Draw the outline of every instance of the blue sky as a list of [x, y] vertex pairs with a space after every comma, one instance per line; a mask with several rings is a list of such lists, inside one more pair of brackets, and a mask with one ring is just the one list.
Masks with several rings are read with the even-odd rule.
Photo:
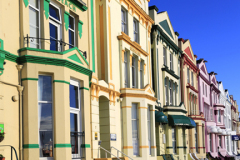
[[208, 61], [206, 64], [208, 72], [214, 71], [218, 74], [216, 77], [218, 81], [222, 81], [225, 89], [228, 89], [230, 95], [233, 95], [234, 99], [237, 100], [240, 110], [240, 85], [239, 81], [240, 77], [240, 7], [240, 0], [233, 0], [229, 1], [223, 0], [186, 0], [182, 1], [178, 0], [150, 0], [149, 6], [155, 5], [159, 8], [159, 12], [163, 11], [167, 11], [173, 27], [175, 31], [179, 32], [179, 38], [189, 39], [192, 47], [193, 51], [198, 57], [197, 59], [203, 58]]

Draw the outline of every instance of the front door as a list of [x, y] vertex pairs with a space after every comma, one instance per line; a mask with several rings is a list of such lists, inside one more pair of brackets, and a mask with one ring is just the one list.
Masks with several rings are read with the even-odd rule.
[[72, 155], [72, 159], [80, 159], [82, 158], [81, 147], [82, 141], [84, 137], [83, 136], [81, 124], [81, 110], [80, 91], [80, 86], [79, 82], [72, 80], [70, 82], [70, 91], [69, 89], [70, 95], [70, 123], [71, 141]]

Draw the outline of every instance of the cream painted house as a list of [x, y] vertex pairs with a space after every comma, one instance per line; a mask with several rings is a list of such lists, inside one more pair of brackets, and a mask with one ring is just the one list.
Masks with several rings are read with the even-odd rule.
[[92, 140], [92, 148], [93, 158], [106, 158], [105, 149], [112, 154], [107, 153], [107, 158], [115, 157], [119, 152], [119, 156], [123, 156], [119, 151], [123, 152], [127, 157], [139, 160], [149, 160], [157, 159], [155, 135], [155, 102], [156, 100], [154, 91], [152, 91], [150, 45], [150, 34], [153, 21], [150, 17], [148, 11], [148, 0], [104, 0], [100, 1], [96, 1], [95, 7], [96, 19], [96, 37], [97, 42], [96, 53], [96, 70], [93, 74], [91, 82], [91, 118]]
[[[78, 159], [92, 159], [91, 148], [90, 105], [90, 89], [89, 85], [94, 67], [95, 40], [94, 37], [94, 19], [93, 0], [78, 1], [74, 0], [22, 0], [18, 1], [0, 1], [0, 14], [6, 16], [1, 16], [0, 27], [0, 116], [0, 124], [4, 124], [5, 138], [0, 145], [10, 145], [14, 147], [20, 160], [30, 160], [34, 159], [47, 160], [69, 160], [73, 158]], [[6, 159], [10, 159], [10, 147], [0, 147], [0, 154], [4, 155]]]

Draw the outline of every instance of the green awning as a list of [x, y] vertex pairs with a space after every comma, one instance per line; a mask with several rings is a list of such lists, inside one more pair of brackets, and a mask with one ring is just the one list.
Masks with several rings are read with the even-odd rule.
[[155, 122], [166, 123], [168, 123], [168, 121], [167, 117], [164, 113], [159, 111], [155, 111]]
[[169, 125], [172, 126], [186, 126], [188, 128], [194, 128], [196, 127], [196, 123], [190, 118], [183, 115], [168, 115]]

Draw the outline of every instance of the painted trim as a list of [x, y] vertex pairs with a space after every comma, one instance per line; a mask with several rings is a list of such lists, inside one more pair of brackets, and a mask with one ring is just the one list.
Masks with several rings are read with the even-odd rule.
[[38, 81], [38, 78], [22, 78], [21, 81], [29, 80]]
[[180, 109], [163, 109], [163, 112], [178, 112], [187, 113], [187, 111]]
[[0, 75], [2, 75], [4, 70], [4, 66], [3, 68], [5, 59], [5, 54], [0, 52]]
[[52, 58], [36, 56], [28, 55], [23, 55], [25, 56], [20, 56], [17, 61], [18, 61], [19, 64], [28, 63], [33, 63], [42, 64], [51, 65], [67, 67], [68, 68], [78, 72], [89, 76], [89, 80], [91, 79], [92, 71], [86, 68], [71, 62], [67, 60], [62, 59]]
[[0, 53], [6, 54], [5, 55], [5, 59], [13, 62], [17, 62], [17, 60], [18, 56], [11, 53], [3, 50], [1, 49], [0, 48]]
[[35, 148], [39, 148], [39, 144], [24, 144], [23, 147], [25, 149], [30, 148], [28, 149], [32, 148], [31, 149]]
[[25, 7], [27, 7], [29, 3], [29, 0], [23, 0], [23, 1], [25, 5]]
[[133, 149], [133, 146], [123, 146], [123, 149]]
[[44, 0], [44, 6], [45, 16], [47, 20], [49, 17], [49, 6], [50, 0]]
[[81, 144], [81, 148], [90, 148], [90, 144]]
[[84, 87], [80, 87], [80, 89], [89, 90], [89, 88]]
[[73, 4], [79, 9], [84, 12], [85, 11], [89, 8], [88, 7], [84, 5], [77, 0], [67, 0]]
[[39, 49], [26, 47], [24, 48], [22, 48], [17, 51], [21, 52], [27, 50], [41, 52], [50, 53], [54, 54], [58, 54], [63, 55], [68, 53], [74, 50], [77, 50], [81, 57], [83, 58], [87, 65], [89, 65], [89, 64], [85, 58], [80, 50], [76, 47], [72, 48], [62, 52], [47, 50], [43, 49]]
[[173, 147], [166, 147], [166, 149], [173, 149]]
[[80, 20], [79, 19], [78, 26], [79, 36], [81, 40], [82, 34], [82, 28], [83, 22]]
[[0, 49], [4, 50], [4, 42], [1, 38], [0, 41]]
[[64, 13], [64, 19], [66, 32], [68, 30], [69, 26], [69, 18], [70, 14], [66, 11]]
[[68, 57], [68, 58], [78, 63], [83, 64], [76, 54], [74, 54]]
[[132, 106], [123, 106], [120, 108], [132, 108]]
[[98, 7], [100, 8], [99, 9], [100, 27], [99, 25], [100, 31], [100, 51], [101, 59], [100, 57], [101, 63], [100, 61], [101, 67], [101, 79], [105, 80], [106, 82], [105, 75], [105, 62], [106, 64], [105, 59], [105, 43], [104, 39], [105, 41], [104, 34], [105, 29], [104, 26], [104, 21], [103, 16], [104, 18], [103, 14], [104, 16], [103, 11], [103, 5], [102, 5]]
[[58, 83], [65, 83], [69, 85], [70, 85], [70, 82], [69, 82], [62, 80], [53, 80], [53, 83], [57, 82]]
[[108, 23], [109, 37], [109, 56], [110, 70], [110, 80], [114, 79], [112, 77], [112, 53], [111, 38], [111, 13], [109, 5], [108, 8]]
[[121, 98], [126, 97], [141, 98], [145, 98], [155, 102], [155, 101], [158, 99], [147, 94], [140, 94], [128, 93], [124, 93], [120, 95]]
[[139, 146], [139, 148], [149, 148], [149, 146]]
[[54, 148], [71, 148], [71, 144], [54, 144]]
[[177, 146], [177, 148], [188, 148], [185, 146]]
[[92, 70], [95, 74], [95, 45], [94, 36], [95, 38], [94, 33], [94, 7], [93, 2], [95, 1], [91, 0], [91, 36], [92, 44], [91, 42], [92, 46]]
[[138, 107], [138, 109], [148, 109], [148, 107]]
[[171, 70], [170, 71], [166, 65], [165, 68], [160, 69], [163, 71], [165, 71], [174, 77], [178, 80], [179, 78], [180, 77], [176, 75], [174, 71]]

